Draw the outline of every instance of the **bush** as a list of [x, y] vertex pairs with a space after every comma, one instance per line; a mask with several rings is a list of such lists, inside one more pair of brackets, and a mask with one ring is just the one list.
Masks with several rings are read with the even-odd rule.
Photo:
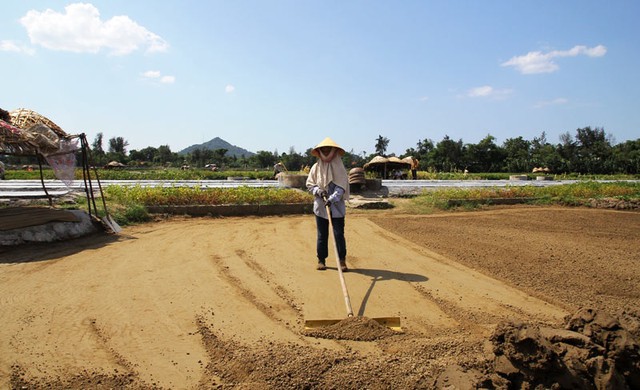
[[125, 209], [124, 218], [127, 223], [141, 223], [150, 221], [151, 217], [144, 206], [140, 205], [133, 205]]

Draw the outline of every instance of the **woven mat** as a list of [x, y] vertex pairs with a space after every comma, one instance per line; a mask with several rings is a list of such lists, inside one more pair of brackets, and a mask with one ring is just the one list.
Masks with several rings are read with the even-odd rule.
[[21, 228], [41, 225], [50, 222], [58, 221], [63, 222], [79, 222], [80, 220], [76, 215], [71, 212], [66, 210], [45, 208], [27, 207], [10, 207], [6, 208], [0, 208], [0, 231], [4, 231]]

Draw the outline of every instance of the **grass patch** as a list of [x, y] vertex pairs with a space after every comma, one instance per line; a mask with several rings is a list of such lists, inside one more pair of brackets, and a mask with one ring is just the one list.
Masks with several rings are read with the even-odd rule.
[[[593, 181], [584, 181], [578, 183], [538, 187], [533, 185], [489, 188], [454, 188], [431, 190], [426, 190], [419, 195], [411, 198], [391, 198], [390, 202], [395, 208], [394, 213], [409, 214], [428, 214], [445, 210], [472, 210], [494, 204], [498, 204], [500, 200], [520, 200], [527, 204], [578, 206], [592, 206], [592, 200], [612, 199], [640, 203], [640, 183], [619, 181], [602, 183]], [[104, 188], [105, 200], [111, 215], [122, 226], [150, 221], [151, 217], [147, 211], [147, 206], [232, 205], [266, 205], [300, 203], [313, 203], [313, 196], [305, 191], [275, 187], [259, 188], [244, 186], [236, 188], [166, 187], [145, 187], [137, 186], [109, 186]], [[63, 208], [75, 208], [87, 210], [86, 199], [79, 197], [74, 204], [64, 204]], [[96, 200], [100, 217], [104, 216], [101, 200]], [[371, 209], [365, 212], [378, 212]]]
[[289, 203], [309, 203], [313, 201], [312, 195], [299, 190], [270, 187], [266, 188], [257, 188], [245, 186], [234, 188], [171, 187], [144, 187], [137, 185], [135, 186], [110, 186], [105, 189], [105, 195], [107, 200], [124, 204], [137, 204], [145, 206], [158, 205], [180, 206], [185, 205], [216, 205], [239, 204], [252, 204], [265, 205]]
[[108, 186], [104, 191], [109, 210], [118, 224], [125, 226], [131, 224], [149, 221], [151, 217], [147, 211], [147, 206], [154, 206], [158, 205], [169, 206], [210, 205], [264, 205], [302, 203], [310, 203], [314, 200], [311, 194], [299, 190], [280, 188], [258, 188], [243, 186], [236, 188], [167, 187], [145, 187], [138, 186]]
[[116, 208], [113, 214], [113, 218], [121, 225], [127, 225], [148, 222], [152, 219], [145, 206], [134, 204], [127, 207], [120, 208]]
[[[120, 169], [98, 169], [98, 177], [102, 180], [163, 180], [167, 181], [180, 180], [227, 180], [228, 177], [236, 177], [245, 179], [268, 180], [273, 180], [273, 172], [271, 169], [267, 170], [237, 170], [213, 171], [206, 169], [197, 169], [182, 170], [178, 168], [168, 168], [164, 169], [150, 168], [137, 168], [128, 167]], [[6, 171], [6, 180], [40, 180], [40, 173], [39, 169], [36, 165], [33, 171], [10, 169]], [[51, 180], [56, 179], [55, 175], [52, 169], [48, 167], [43, 167], [43, 176], [45, 180]], [[75, 180], [83, 180], [82, 169], [77, 168], [75, 172]], [[95, 171], [91, 170], [90, 175], [95, 179]]]
[[[512, 172], [466, 173], [458, 171], [450, 172], [418, 171], [418, 179], [423, 180], [509, 180], [510, 176], [517, 175], [526, 175], [530, 180], [534, 180], [540, 173], [522, 172]], [[589, 175], [574, 173], [565, 173], [561, 174], [553, 174], [547, 175], [556, 180], [577, 180], [581, 181], [600, 180], [636, 180], [640, 178], [640, 175], [612, 174], [593, 174]]]
[[[185, 170], [175, 167], [162, 168], [150, 167], [130, 166], [118, 169], [108, 169], [98, 168], [98, 176], [103, 180], [225, 180], [229, 177], [235, 177], [247, 179], [268, 180], [273, 180], [273, 170], [269, 168], [256, 170], [233, 170], [213, 171], [202, 168], [196, 168]], [[418, 179], [425, 180], [508, 180], [511, 175], [527, 175], [531, 180], [540, 174], [516, 172], [476, 173], [466, 173], [459, 171], [449, 172], [417, 171]], [[588, 175], [572, 173], [552, 174], [554, 180], [635, 180], [640, 179], [640, 175], [632, 175], [614, 174]], [[22, 169], [7, 169], [6, 176], [7, 180], [40, 180], [40, 174], [38, 166], [34, 165], [34, 170], [30, 172]], [[43, 175], [45, 179], [55, 179], [55, 175], [49, 166], [43, 166]], [[75, 174], [77, 181], [82, 179], [82, 169], [77, 168]], [[373, 172], [367, 172], [367, 175], [373, 177]], [[94, 176], [93, 169], [90, 175]]]
[[589, 200], [609, 198], [631, 201], [637, 201], [640, 197], [640, 183], [620, 182], [601, 183], [592, 181], [586, 181], [574, 184], [547, 186], [549, 187], [524, 186], [497, 188], [475, 188], [471, 189], [457, 188], [444, 189], [425, 191], [420, 195], [411, 199], [408, 205], [403, 206], [405, 211], [418, 214], [431, 213], [435, 210], [447, 210], [453, 208], [472, 209], [488, 205], [495, 204], [504, 199], [519, 199], [528, 204], [581, 206], [589, 204]]

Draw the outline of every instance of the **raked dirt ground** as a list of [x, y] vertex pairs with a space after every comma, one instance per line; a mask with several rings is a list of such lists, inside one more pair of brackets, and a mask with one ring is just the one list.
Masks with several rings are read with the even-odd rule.
[[495, 357], [489, 339], [498, 326], [506, 321], [558, 328], [580, 307], [590, 307], [625, 319], [636, 338], [640, 297], [640, 212], [577, 208], [513, 207], [429, 215], [406, 215], [391, 211], [354, 211], [348, 215], [346, 225], [349, 272], [344, 275], [355, 314], [364, 317], [400, 316], [403, 332], [369, 341], [315, 337], [304, 332], [305, 319], [341, 319], [347, 315], [331, 246], [328, 271], [315, 271], [315, 228], [313, 216], [226, 218], [176, 218], [125, 228], [120, 235], [96, 235], [62, 243], [0, 249], [0, 388], [168, 388], [172, 389], [239, 388], [463, 388], [482, 379]]

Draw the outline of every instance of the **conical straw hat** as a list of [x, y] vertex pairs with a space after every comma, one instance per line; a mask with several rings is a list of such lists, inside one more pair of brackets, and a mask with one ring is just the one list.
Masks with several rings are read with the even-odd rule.
[[345, 154], [345, 150], [336, 143], [331, 138], [327, 137], [325, 139], [312, 149], [311, 154], [314, 156], [319, 157], [318, 149], [322, 147], [329, 146], [338, 149], [339, 155], [341, 156]]

